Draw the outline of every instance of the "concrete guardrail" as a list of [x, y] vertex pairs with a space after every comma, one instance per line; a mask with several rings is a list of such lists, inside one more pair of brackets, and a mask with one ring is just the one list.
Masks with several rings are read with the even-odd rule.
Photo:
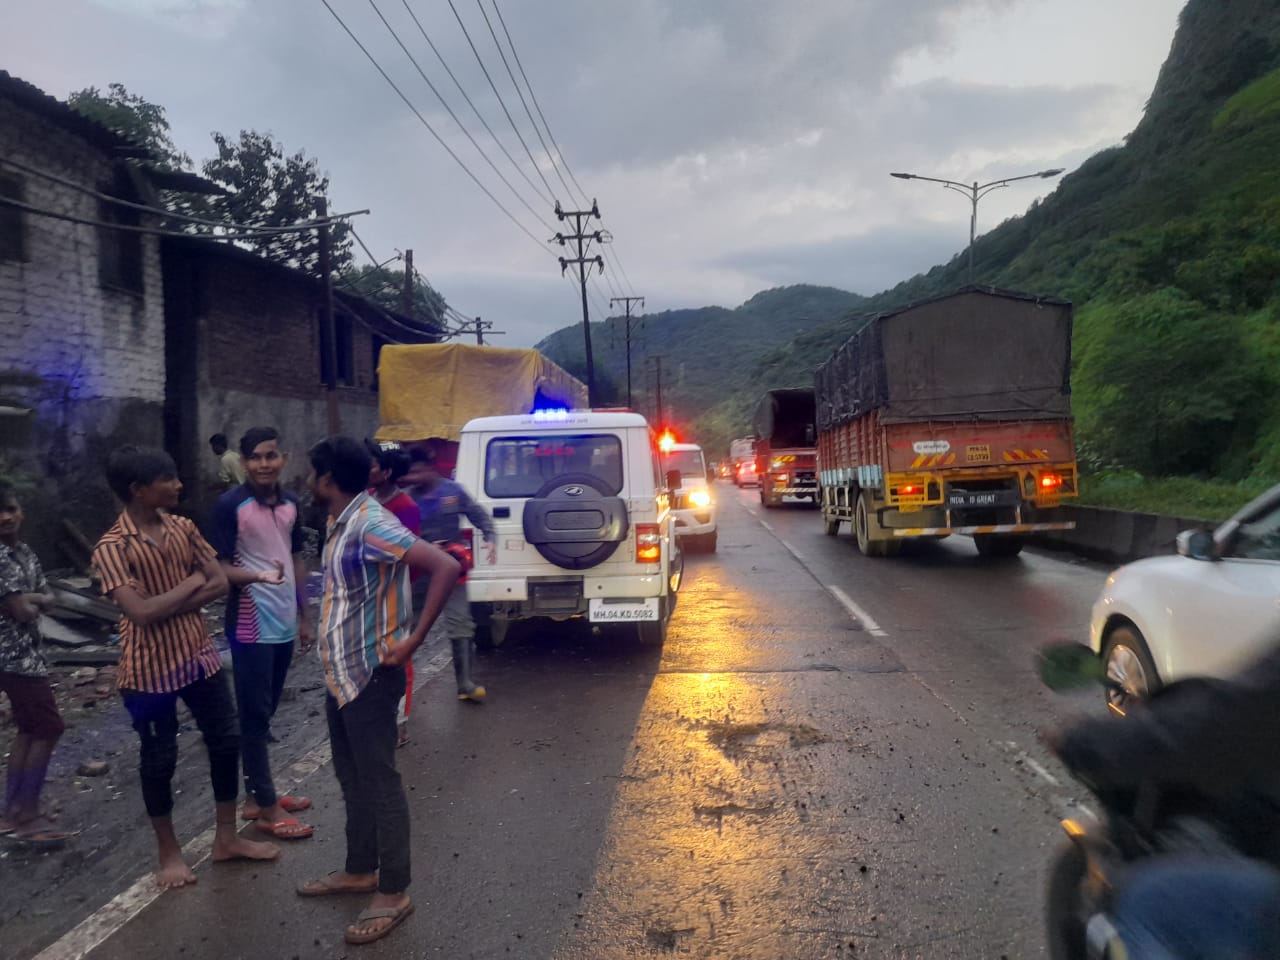
[[1047, 531], [1031, 538], [1035, 546], [1071, 552], [1091, 558], [1117, 563], [1125, 563], [1145, 557], [1176, 553], [1176, 535], [1186, 529], [1215, 529], [1217, 522], [1172, 516], [1079, 505], [1064, 505], [1059, 509], [1062, 519], [1076, 521], [1075, 530]]

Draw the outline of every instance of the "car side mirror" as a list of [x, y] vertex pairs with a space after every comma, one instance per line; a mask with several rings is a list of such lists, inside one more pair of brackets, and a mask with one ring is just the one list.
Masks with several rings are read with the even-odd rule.
[[666, 472], [665, 478], [668, 490], [674, 491], [680, 488], [682, 484], [682, 476], [679, 470], [670, 470]]
[[1217, 559], [1216, 542], [1212, 533], [1205, 530], [1185, 530], [1178, 534], [1176, 540], [1177, 554], [1192, 559], [1209, 561]]

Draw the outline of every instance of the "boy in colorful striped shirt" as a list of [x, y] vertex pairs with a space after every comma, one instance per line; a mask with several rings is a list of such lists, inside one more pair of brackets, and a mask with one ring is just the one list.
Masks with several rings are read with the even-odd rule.
[[[440, 613], [461, 570], [456, 562], [441, 550], [417, 538], [365, 491], [371, 468], [371, 455], [362, 443], [350, 437], [332, 437], [311, 449], [308, 484], [315, 498], [328, 508], [329, 522], [323, 556], [324, 594], [321, 616], [321, 649], [328, 688], [326, 711], [334, 769], [346, 804], [346, 869], [301, 884], [297, 891], [305, 897], [350, 892], [373, 893], [371, 904], [346, 931], [347, 943], [367, 943], [382, 938], [414, 911], [406, 892], [410, 881], [410, 828], [408, 804], [396, 763], [396, 709], [405, 689], [405, 665]], [[410, 631], [411, 605], [408, 574], [411, 567], [431, 575], [430, 585], [419, 620]]]
[[241, 751], [246, 792], [243, 819], [256, 821], [257, 829], [278, 839], [301, 839], [312, 836], [313, 828], [294, 815], [312, 806], [308, 798], [276, 794], [268, 752], [269, 727], [280, 701], [297, 640], [305, 653], [315, 641], [306, 616], [305, 567], [300, 556], [304, 545], [297, 499], [278, 482], [288, 459], [280, 448], [279, 433], [272, 427], [253, 427], [242, 436], [239, 449], [248, 480], [219, 497], [210, 525], [210, 537], [231, 587], [226, 607], [225, 630], [230, 649], [241, 734]]
[[167, 513], [177, 505], [182, 486], [172, 459], [164, 451], [125, 446], [110, 454], [106, 472], [109, 485], [125, 508], [94, 549], [93, 562], [105, 593], [123, 610], [117, 683], [140, 740], [140, 773], [144, 802], [156, 836], [159, 863], [155, 879], [164, 890], [195, 883], [196, 878], [184, 858], [172, 822], [172, 779], [177, 766], [177, 699], [183, 699], [202, 733], [208, 754], [215, 802], [216, 824], [212, 855], [214, 861], [237, 859], [273, 860], [280, 849], [269, 843], [249, 841], [238, 837], [236, 813], [240, 748], [236, 711], [220, 660], [204, 622], [200, 607], [227, 592], [227, 580], [212, 549], [190, 520]]

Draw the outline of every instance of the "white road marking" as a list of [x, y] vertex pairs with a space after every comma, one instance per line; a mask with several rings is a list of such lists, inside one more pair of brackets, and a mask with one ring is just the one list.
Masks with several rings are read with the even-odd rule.
[[770, 523], [764, 520], [760, 520], [761, 525], [768, 531], [773, 532], [774, 528]]
[[870, 635], [878, 637], [884, 637], [888, 635], [874, 620], [839, 587], [835, 585], [828, 585], [827, 589], [841, 605], [861, 623]]
[[[81, 960], [142, 912], [165, 892], [158, 888], [152, 874], [148, 873], [112, 899], [59, 939], [36, 955], [32, 960]], [[287, 765], [286, 779], [296, 786], [331, 761], [330, 745], [327, 739]], [[210, 827], [184, 845], [182, 854], [193, 870], [210, 858], [215, 828]], [[447, 648], [422, 665], [415, 664], [415, 693], [451, 661], [451, 653]]]
[[803, 564], [805, 562], [805, 558], [790, 544], [786, 541], [779, 538], [779, 541], [783, 546], [795, 559]]

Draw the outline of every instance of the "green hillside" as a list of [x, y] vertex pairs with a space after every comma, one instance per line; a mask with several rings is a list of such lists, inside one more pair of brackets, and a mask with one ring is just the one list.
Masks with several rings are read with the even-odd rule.
[[[1280, 193], [1275, 186], [1280, 154], [1280, 5], [1270, 0], [1190, 0], [1141, 122], [1121, 146], [1101, 152], [1067, 175], [1043, 202], [979, 238], [975, 246], [976, 278], [985, 285], [1067, 297], [1076, 304], [1074, 388], [1082, 461], [1093, 468], [1125, 468], [1149, 474], [1280, 478]], [[812, 370], [858, 327], [861, 317], [959, 287], [967, 281], [967, 259], [962, 255], [851, 307], [826, 323], [810, 324], [781, 341], [758, 342], [751, 360], [701, 369], [699, 378], [719, 402], [699, 418], [699, 435], [713, 442], [745, 430], [752, 399], [766, 388], [810, 383]], [[679, 393], [674, 399], [681, 413], [698, 413]], [[686, 354], [687, 376], [697, 359]]]
[[[651, 417], [656, 413], [658, 362], [660, 356], [662, 400], [665, 410], [684, 435], [694, 435], [694, 423], [731, 394], [738, 394], [746, 376], [763, 353], [858, 309], [864, 297], [827, 287], [797, 285], [760, 292], [736, 309], [709, 307], [661, 312], [632, 319], [632, 394], [634, 407]], [[592, 342], [600, 404], [624, 403], [626, 399], [625, 321], [619, 317], [592, 323]], [[560, 329], [536, 345], [551, 358], [585, 380], [584, 346], [581, 323]], [[695, 433], [700, 441], [712, 448], [714, 440], [742, 434], [745, 422], [724, 427], [722, 436], [707, 435], [705, 423]]]

